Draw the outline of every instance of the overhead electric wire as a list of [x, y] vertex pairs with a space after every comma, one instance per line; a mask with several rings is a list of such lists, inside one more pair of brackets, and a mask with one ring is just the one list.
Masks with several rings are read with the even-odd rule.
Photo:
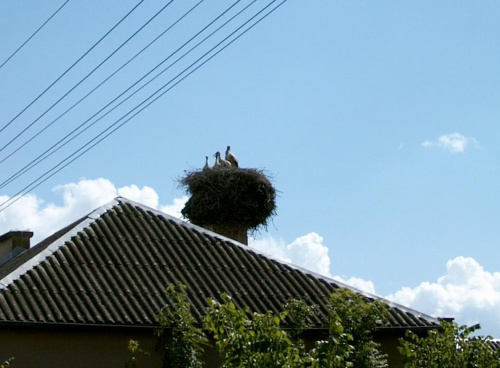
[[134, 11], [136, 10], [138, 6], [142, 4], [145, 0], [140, 0], [125, 16], [108, 31], [89, 49], [68, 68], [53, 82], [20, 112], [5, 125], [0, 129], [0, 133], [6, 129], [13, 122], [39, 99], [53, 86], [88, 54], [105, 38], [119, 25]]
[[[99, 88], [120, 71], [127, 65], [142, 53], [161, 37], [167, 33], [171, 29], [201, 4], [205, 0], [201, 0], [191, 8], [178, 19], [158, 36], [126, 62], [100, 83], [79, 100], [57, 117], [48, 124], [20, 146], [6, 156], [0, 161], [0, 165], [36, 138], [70, 111], [78, 105]], [[4, 183], [0, 184], [0, 190], [3, 184]], [[90, 118], [91, 120], [95, 115]], [[110, 106], [106, 105], [105, 107]], [[111, 101], [114, 102], [115, 100]], [[102, 110], [98, 111], [101, 112]], [[73, 132], [69, 133], [72, 134]]]
[[171, 4], [172, 4], [174, 0], [171, 0], [164, 6], [153, 16], [126, 40], [94, 68], [90, 72], [68, 91], [47, 109], [31, 123], [26, 127], [6, 144], [0, 148], [0, 152], [1, 152], [16, 140], [30, 128], [54, 107], [80, 85], [116, 53], [142, 30], [162, 12]]
[[[183, 48], [234, 7], [243, 0], [238, 0], [199, 31], [187, 41], [151, 70], [120, 94], [94, 114], [49, 148], [21, 169], [0, 184], [0, 189], [9, 184], [46, 159], [87, 130], [98, 122], [121, 105], [178, 62], [225, 26], [258, 0], [251, 2], [228, 20], [203, 39], [172, 63], [127, 97], [122, 101], [93, 122], [88, 126], [65, 142], [58, 147], [58, 145], [69, 137], [83, 126], [116, 101], [174, 55]], [[176, 24], [190, 12], [193, 8], [186, 13], [172, 25]], [[55, 146], [57, 148], [50, 152]]]
[[[76, 151], [70, 156], [48, 171], [24, 188], [14, 196], [0, 205], [0, 207], [7, 205], [0, 209], [1, 212], [20, 199], [30, 191], [34, 189], [49, 179], [87, 152], [105, 139], [157, 100], [209, 61], [221, 52], [273, 12], [288, 0], [282, 0], [279, 4], [262, 17], [252, 25], [236, 37], [210, 57], [178, 81], [172, 86], [146, 105], [125, 121], [102, 138], [70, 161], [65, 164], [47, 177], [42, 177], [48, 174], [74, 155], [109, 129], [109, 126], [107, 129]], [[205, 56], [240, 29], [277, 0], [274, 0], [246, 22], [217, 45], [215, 46], [173, 79], [171, 81], [175, 79]], [[41, 179], [44, 179], [31, 188], [28, 188]], [[146, 101], [159, 91], [159, 90], [142, 102]], [[19, 196], [25, 189], [29, 189], [25, 193]], [[123, 117], [117, 121], [112, 125], [116, 125]], [[124, 117], [130, 113], [129, 111]], [[164, 88], [163, 86], [160, 90]]]
[[0, 65], [0, 69], [20, 51], [37, 33], [55, 16], [70, 0], [66, 0], [46, 21], [25, 41]]
[[[180, 79], [168, 89], [164, 91], [123, 122], [97, 141], [66, 163], [65, 162], [87, 146], [115, 125], [121, 120], [164, 88], [203, 58], [228, 39], [270, 6], [278, 0], [274, 0], [262, 9], [241, 26], [239, 27], [215, 46], [208, 51], [166, 84], [159, 89], [140, 104], [119, 119], [112, 125], [81, 147], [71, 155], [66, 158], [50, 169], [26, 186], [12, 197], [0, 204], [0, 213], [19, 200], [29, 192], [39, 186], [59, 172], [101, 142], [112, 134], [172, 89], [220, 53], [268, 16], [285, 3], [288, 0], [283, 0], [277, 5], [237, 36], [225, 45], [211, 56]], [[59, 166], [64, 163], [60, 168]]]

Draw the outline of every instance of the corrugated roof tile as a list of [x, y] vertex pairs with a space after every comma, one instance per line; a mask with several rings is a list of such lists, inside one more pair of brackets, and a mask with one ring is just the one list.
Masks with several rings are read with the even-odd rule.
[[[67, 323], [87, 325], [154, 326], [156, 314], [166, 305], [170, 305], [165, 290], [168, 284], [180, 282], [187, 285], [195, 317], [199, 319], [203, 316], [207, 297], [218, 297], [223, 291], [231, 295], [235, 303], [242, 308], [248, 306], [256, 312], [281, 311], [284, 304], [293, 298], [317, 305], [320, 313], [313, 321], [317, 327], [326, 328], [328, 299], [335, 289], [348, 286], [306, 270], [274, 259], [248, 247], [204, 229], [181, 221], [155, 210], [122, 198], [118, 198], [62, 230], [0, 267], [0, 322], [19, 322]], [[421, 327], [432, 328], [440, 325], [438, 320], [390, 302], [391, 314], [388, 327]], [[364, 293], [367, 298], [378, 298]]]

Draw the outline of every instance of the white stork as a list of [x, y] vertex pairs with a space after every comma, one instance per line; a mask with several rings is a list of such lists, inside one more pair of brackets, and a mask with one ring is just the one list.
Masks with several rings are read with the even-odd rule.
[[207, 154], [206, 159], [206, 161], [204, 167], [203, 166], [203, 171], [206, 171], [211, 169], [211, 167], [209, 163], [209, 158]]
[[230, 151], [230, 146], [227, 146], [227, 149], [225, 155], [225, 160], [229, 161], [232, 166], [234, 167], [238, 167], [238, 160], [234, 154]]
[[213, 169], [217, 169], [221, 168], [220, 157], [220, 153], [218, 152], [217, 151], [214, 155], [215, 159], [214, 166], [213, 164]]
[[220, 164], [218, 166], [218, 167], [227, 168], [231, 167], [231, 163], [230, 162], [226, 160], [221, 158], [220, 153], [218, 150], [215, 155], [216, 159], [216, 163]]

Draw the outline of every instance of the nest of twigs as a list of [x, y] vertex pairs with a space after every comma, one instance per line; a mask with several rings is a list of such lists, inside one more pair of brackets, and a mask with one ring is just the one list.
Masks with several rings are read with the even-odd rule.
[[276, 191], [267, 177], [262, 170], [246, 168], [221, 168], [209, 170], [198, 170], [189, 172], [179, 180], [180, 184], [191, 196], [182, 211], [183, 215], [193, 223], [201, 226], [208, 225], [219, 225], [239, 227], [243, 226], [252, 232], [262, 228], [267, 228], [269, 221], [276, 213]]

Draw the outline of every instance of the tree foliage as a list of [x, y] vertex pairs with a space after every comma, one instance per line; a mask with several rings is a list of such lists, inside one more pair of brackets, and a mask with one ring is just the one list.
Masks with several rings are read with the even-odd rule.
[[[202, 367], [203, 346], [207, 341], [206, 333], [213, 338], [222, 360], [222, 368], [302, 368], [306, 367], [319, 368], [383, 368], [388, 366], [386, 356], [379, 351], [379, 345], [373, 341], [373, 332], [385, 323], [390, 309], [383, 301], [370, 300], [364, 296], [348, 289], [337, 289], [331, 297], [328, 304], [329, 330], [325, 339], [316, 343], [314, 348], [307, 350], [300, 335], [310, 327], [310, 321], [317, 311], [316, 307], [297, 300], [290, 300], [281, 313], [256, 313], [247, 308], [238, 308], [228, 294], [222, 294], [219, 301], [209, 297], [202, 328], [196, 326], [185, 291], [185, 286], [171, 286], [167, 289], [172, 307], [164, 307], [158, 318], [162, 327], [161, 334], [170, 333], [164, 343], [165, 353], [164, 367], [187, 368]], [[500, 368], [500, 350], [492, 350], [491, 337], [472, 336], [480, 325], [469, 327], [443, 321], [441, 330], [430, 330], [425, 338], [407, 330], [406, 339], [400, 339], [400, 351], [406, 368]]]
[[0, 363], [0, 368], [7, 368], [12, 366], [13, 365], [14, 357], [12, 357], [8, 359], [1, 364]]
[[[128, 349], [132, 354], [132, 356], [128, 362], [126, 363], [125, 368], [136, 368], [138, 365], [138, 359], [136, 356], [137, 352], [138, 353], [146, 355], [149, 355], [149, 352], [145, 351], [142, 349], [140, 347], [139, 341], [130, 339], [132, 340], [129, 340]], [[4, 368], [1, 365], [0, 368]]]
[[203, 347], [208, 341], [202, 329], [196, 326], [194, 317], [191, 312], [191, 306], [185, 292], [186, 287], [183, 285], [174, 285], [172, 284], [167, 287], [167, 294], [170, 300], [171, 306], [165, 306], [158, 315], [157, 319], [161, 327], [157, 332], [162, 339], [162, 343], [164, 350], [164, 357], [163, 368], [198, 368], [203, 366], [202, 361]]
[[[343, 368], [347, 367], [366, 368], [387, 367], [386, 357], [378, 351], [378, 345], [372, 341], [372, 332], [386, 316], [387, 308], [383, 302], [370, 302], [364, 297], [352, 291], [342, 289], [332, 295], [329, 305], [329, 333], [327, 339], [319, 342], [312, 350], [306, 351], [304, 343], [300, 338], [300, 334], [309, 327], [308, 321], [315, 312], [315, 307], [308, 306], [301, 301], [293, 300], [286, 304], [284, 312], [277, 314], [270, 312], [264, 314], [252, 313], [248, 308], [238, 309], [228, 295], [222, 295], [223, 303], [210, 299], [207, 316], [205, 320], [205, 328], [212, 333], [224, 362], [223, 367], [286, 367]], [[282, 327], [288, 317], [291, 328], [286, 329]]]
[[329, 334], [327, 339], [319, 342], [317, 348], [312, 352], [314, 360], [313, 367], [326, 367], [330, 368], [351, 367], [376, 368], [387, 367], [386, 356], [378, 350], [379, 345], [373, 341], [373, 332], [387, 319], [388, 307], [385, 303], [377, 300], [369, 302], [364, 296], [348, 289], [339, 289], [330, 297], [329, 308]]
[[252, 313], [249, 308], [238, 309], [227, 294], [221, 294], [222, 303], [212, 299], [208, 299], [207, 315], [204, 321], [204, 327], [214, 338], [223, 361], [222, 367], [227, 368], [260, 367], [279, 368], [283, 367], [287, 368], [304, 367], [306, 357], [301, 350], [301, 346], [293, 340], [293, 336], [280, 327], [288, 313], [287, 311], [277, 314], [270, 312], [264, 314]]
[[434, 330], [429, 331], [426, 337], [421, 337], [411, 331], [407, 331], [406, 335], [407, 339], [401, 339], [399, 348], [404, 360], [405, 368], [481, 368], [485, 367], [490, 368], [500, 368], [500, 350], [494, 351], [491, 347], [491, 336], [471, 336], [474, 332], [481, 328], [478, 324], [471, 327], [461, 326], [452, 322], [442, 321], [442, 331]]

